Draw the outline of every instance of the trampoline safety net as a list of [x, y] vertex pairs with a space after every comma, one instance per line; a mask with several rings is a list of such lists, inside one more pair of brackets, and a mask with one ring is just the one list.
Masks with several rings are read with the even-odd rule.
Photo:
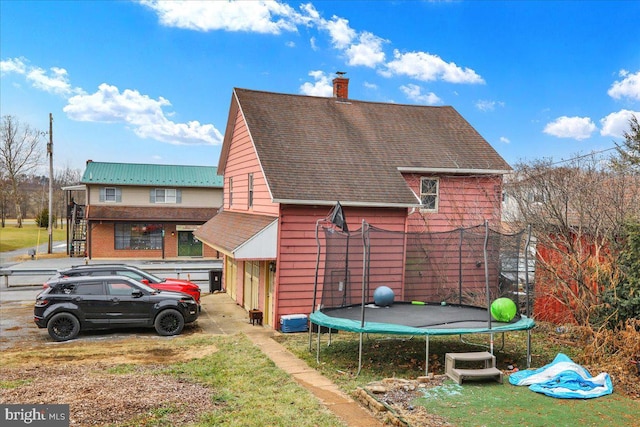
[[344, 232], [332, 226], [321, 225], [324, 247], [321, 253], [318, 274], [323, 280], [320, 287], [320, 308], [324, 309], [371, 303], [375, 289], [382, 285], [393, 289], [395, 301], [458, 304], [486, 307], [496, 298], [505, 297], [513, 299], [517, 307], [526, 306], [521, 286], [525, 286], [525, 261], [524, 256], [528, 242], [525, 231], [512, 234], [504, 234], [490, 229], [485, 225], [468, 228], [462, 228], [446, 232], [414, 233], [393, 232], [374, 227], [364, 223], [358, 231]]

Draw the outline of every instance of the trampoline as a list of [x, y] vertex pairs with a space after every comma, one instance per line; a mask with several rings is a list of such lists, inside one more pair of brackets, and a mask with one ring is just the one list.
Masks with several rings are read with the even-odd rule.
[[[318, 248], [313, 309], [309, 317], [311, 323], [317, 325], [317, 359], [319, 363], [321, 327], [360, 334], [358, 375], [362, 367], [363, 334], [381, 334], [425, 337], [425, 373], [428, 374], [429, 352], [429, 337], [443, 335], [489, 334], [490, 342], [488, 346], [493, 354], [494, 335], [514, 331], [527, 331], [527, 367], [531, 360], [531, 330], [536, 323], [520, 311], [530, 312], [529, 287], [529, 259], [530, 233], [503, 234], [490, 230], [487, 223], [481, 226], [441, 233], [407, 233], [386, 231], [372, 227], [363, 220], [361, 229], [354, 232], [338, 228], [331, 220], [319, 220], [316, 235]], [[500, 297], [509, 297], [521, 309], [510, 322], [498, 322], [490, 313], [491, 302]], [[394, 291], [395, 301], [386, 308], [373, 303], [373, 290], [382, 285], [390, 287]], [[309, 329], [309, 347], [311, 351], [313, 327]], [[320, 304], [315, 297], [319, 292]]]

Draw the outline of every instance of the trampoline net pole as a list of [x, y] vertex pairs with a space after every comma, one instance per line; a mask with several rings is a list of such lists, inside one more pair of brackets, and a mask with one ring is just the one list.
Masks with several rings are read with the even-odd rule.
[[[311, 311], [312, 314], [316, 309], [316, 304], [317, 294], [318, 280], [319, 268], [321, 249], [318, 230], [320, 225], [321, 220], [316, 221], [315, 235], [317, 250], [316, 261], [314, 282], [313, 299]], [[309, 351], [313, 350], [312, 349], [312, 333], [313, 327], [313, 323], [309, 329]], [[320, 331], [320, 327], [318, 324], [318, 334]]]
[[[485, 220], [485, 237], [483, 251], [484, 262], [485, 282], [486, 301], [487, 305], [488, 319], [488, 326], [490, 330], [492, 328], [491, 309], [491, 299], [489, 283], [489, 276], [488, 253], [489, 229], [488, 220]], [[491, 347], [493, 350], [493, 333], [491, 336]]]
[[365, 307], [367, 294], [366, 290], [368, 289], [367, 284], [368, 250], [368, 227], [366, 230], [365, 226], [368, 224], [362, 219], [362, 229], [363, 259], [362, 272], [361, 295], [361, 327], [364, 327], [365, 323]]

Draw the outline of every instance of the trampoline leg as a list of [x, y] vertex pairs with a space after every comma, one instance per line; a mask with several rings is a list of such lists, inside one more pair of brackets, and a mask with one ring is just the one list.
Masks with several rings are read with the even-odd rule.
[[429, 368], [429, 335], [425, 335], [425, 355], [426, 353], [425, 360], [425, 376], [428, 376], [429, 372], [428, 370]]
[[527, 332], [527, 368], [529, 369], [531, 366], [531, 329], [528, 329]]
[[363, 334], [361, 331], [359, 341], [359, 353], [358, 370], [356, 376], [359, 376], [359, 374], [361, 371], [362, 363], [363, 343]]
[[492, 333], [490, 333], [490, 353], [493, 354], [494, 354], [494, 334]]
[[317, 364], [320, 364], [320, 358], [319, 360], [320, 352], [320, 347], [321, 343], [320, 341], [321, 337], [320, 330], [320, 325], [318, 325], [317, 338], [317, 345], [316, 358]]

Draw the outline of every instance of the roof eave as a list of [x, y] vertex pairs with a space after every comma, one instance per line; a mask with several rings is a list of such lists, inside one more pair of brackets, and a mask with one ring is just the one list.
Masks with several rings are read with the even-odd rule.
[[465, 174], [470, 174], [477, 175], [481, 174], [486, 175], [503, 175], [507, 174], [512, 173], [512, 169], [475, 169], [471, 168], [467, 169], [459, 168], [441, 168], [419, 167], [398, 167], [397, 170], [404, 173], [442, 173]]
[[[371, 202], [349, 201], [339, 200], [339, 201], [342, 206], [358, 207], [372, 207], [395, 208], [412, 208], [419, 205], [415, 203], [393, 203]], [[296, 205], [306, 205], [329, 206], [334, 206], [338, 201], [336, 200], [311, 200], [289, 199], [273, 199], [273, 203]]]

